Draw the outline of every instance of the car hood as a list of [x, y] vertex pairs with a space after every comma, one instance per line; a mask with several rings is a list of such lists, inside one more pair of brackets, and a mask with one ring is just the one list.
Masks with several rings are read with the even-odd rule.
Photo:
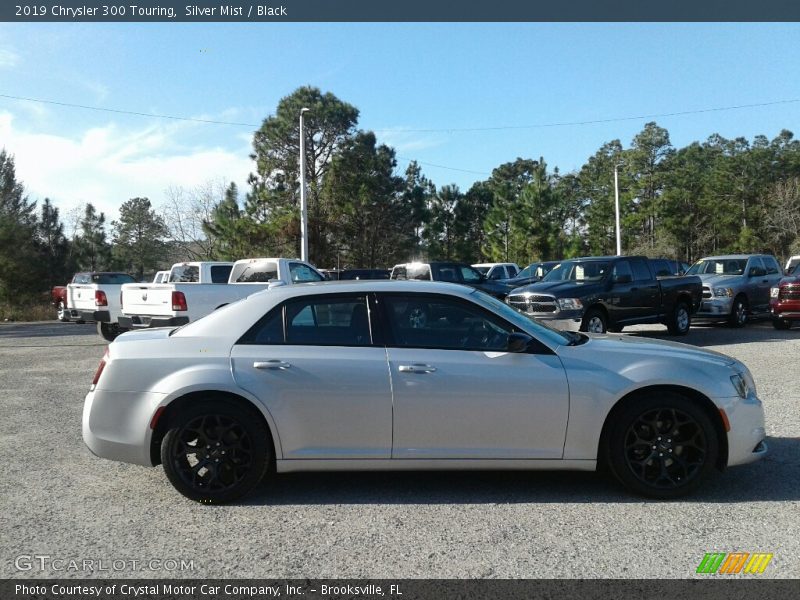
[[718, 352], [686, 344], [671, 341], [617, 334], [586, 334], [591, 338], [588, 342], [580, 346], [574, 346], [570, 348], [584, 348], [589, 356], [581, 358], [602, 364], [606, 364], [611, 356], [630, 355], [630, 362], [638, 361], [652, 357], [657, 357], [661, 359], [681, 359], [695, 362], [699, 361], [719, 366], [728, 366], [737, 363], [735, 359]]
[[552, 282], [541, 281], [529, 285], [514, 289], [511, 294], [536, 293], [545, 293], [552, 294], [558, 297], [567, 297], [573, 293], [577, 293], [582, 296], [591, 294], [602, 289], [603, 285], [602, 282], [551, 281]]
[[734, 286], [740, 284], [742, 279], [742, 275], [729, 275], [707, 274], [699, 274], [698, 276], [701, 280], [703, 284], [712, 287], [723, 287]]

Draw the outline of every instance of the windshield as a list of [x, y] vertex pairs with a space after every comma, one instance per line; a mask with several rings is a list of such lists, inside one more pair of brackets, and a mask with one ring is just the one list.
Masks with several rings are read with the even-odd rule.
[[610, 264], [606, 261], [566, 261], [557, 265], [541, 280], [546, 282], [557, 281], [564, 281], [593, 282], [602, 280], [608, 271]]
[[570, 345], [573, 341], [573, 336], [568, 332], [563, 332], [552, 328], [519, 310], [477, 289], [470, 297], [475, 301], [519, 327], [532, 333], [539, 339], [555, 345]]
[[744, 274], [747, 262], [747, 259], [700, 259], [685, 273], [688, 275], [711, 274], [722, 275], [740, 275]]

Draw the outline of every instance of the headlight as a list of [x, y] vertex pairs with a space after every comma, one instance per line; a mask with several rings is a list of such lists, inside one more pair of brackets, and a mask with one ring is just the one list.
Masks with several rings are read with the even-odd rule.
[[742, 373], [737, 373], [731, 376], [730, 379], [740, 398], [745, 399], [748, 395], [750, 390], [747, 381]]
[[778, 298], [779, 296], [779, 288], [777, 287], [771, 287], [770, 290], [770, 297], [773, 298]]
[[714, 288], [714, 295], [717, 297], [733, 297], [733, 292], [732, 288]]
[[581, 300], [576, 298], [563, 298], [557, 300], [560, 310], [577, 310], [582, 309], [583, 306]]

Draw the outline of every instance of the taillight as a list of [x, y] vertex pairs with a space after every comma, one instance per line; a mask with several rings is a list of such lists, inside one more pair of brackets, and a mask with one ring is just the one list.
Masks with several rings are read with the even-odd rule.
[[173, 291], [171, 296], [172, 300], [172, 311], [186, 311], [188, 310], [185, 296], [183, 292], [177, 291]]
[[97, 368], [93, 378], [90, 390], [94, 389], [97, 383], [105, 368], [108, 355], [108, 350], [107, 348]]
[[106, 293], [101, 290], [95, 290], [95, 302], [96, 306], [106, 306], [108, 305]]

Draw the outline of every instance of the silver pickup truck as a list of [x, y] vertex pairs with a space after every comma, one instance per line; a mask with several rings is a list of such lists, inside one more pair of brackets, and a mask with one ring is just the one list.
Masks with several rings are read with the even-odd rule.
[[712, 321], [728, 321], [731, 326], [743, 327], [751, 316], [769, 316], [770, 288], [776, 285], [783, 275], [775, 256], [738, 254], [701, 258], [689, 270], [686, 274], [699, 276], [703, 284], [703, 296], [700, 309], [695, 315], [695, 320]]

